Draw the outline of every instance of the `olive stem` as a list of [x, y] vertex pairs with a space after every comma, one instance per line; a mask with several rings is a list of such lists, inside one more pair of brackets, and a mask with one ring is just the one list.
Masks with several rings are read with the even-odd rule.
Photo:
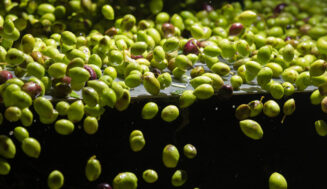
[[284, 114], [283, 118], [282, 118], [281, 122], [283, 125], [285, 118], [288, 116]]
[[261, 104], [262, 102], [265, 97], [263, 95], [260, 99]]

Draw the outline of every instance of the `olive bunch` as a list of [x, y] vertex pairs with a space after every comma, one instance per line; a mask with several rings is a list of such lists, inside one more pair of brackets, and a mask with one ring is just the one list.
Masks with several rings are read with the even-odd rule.
[[[311, 85], [318, 88], [311, 95], [311, 104], [321, 104], [322, 111], [327, 112], [327, 77], [326, 73], [327, 37], [327, 20], [324, 16], [327, 12], [327, 3], [323, 1], [298, 0], [258, 1], [244, 0], [244, 7], [239, 3], [226, 4], [217, 10], [207, 3], [199, 12], [185, 10], [171, 14], [162, 11], [164, 7], [164, 0], [150, 0], [148, 4], [139, 6], [148, 6], [153, 18], [139, 18], [131, 14], [118, 15], [122, 4], [101, 0], [96, 1], [88, 0], [27, 0], [16, 2], [5, 0], [0, 7], [0, 91], [1, 99], [6, 109], [0, 116], [0, 123], [5, 119], [14, 124], [21, 123], [14, 131], [14, 136], [21, 144], [23, 152], [29, 157], [38, 158], [41, 152], [41, 147], [37, 139], [29, 136], [28, 129], [37, 118], [44, 124], [54, 125], [55, 131], [61, 135], [69, 135], [73, 133], [77, 124], [82, 123], [84, 131], [91, 135], [97, 133], [99, 126], [98, 121], [108, 108], [124, 111], [130, 106], [132, 89], [140, 86], [151, 95], [157, 96], [165, 89], [173, 85], [173, 80], [188, 83], [193, 89], [184, 90], [180, 95], [178, 105], [168, 105], [161, 110], [161, 118], [166, 122], [172, 122], [179, 118], [180, 109], [189, 107], [197, 100], [205, 100], [210, 98], [216, 93], [228, 99], [234, 90], [241, 90], [243, 84], [256, 84], [277, 100], [290, 96], [296, 91], [302, 91]], [[273, 118], [280, 114], [280, 106], [272, 99], [262, 104], [262, 100], [240, 105], [236, 110], [236, 118], [240, 120], [240, 127], [246, 136], [257, 140], [263, 138], [263, 131], [259, 123], [248, 118], [257, 116], [263, 111], [266, 116]], [[16, 147], [10, 136], [0, 135], [0, 172], [3, 176], [9, 173], [10, 166], [6, 159], [15, 158]], [[113, 180], [113, 188], [118, 189], [137, 188], [137, 176], [129, 171], [117, 175]], [[169, 143], [163, 150], [162, 156], [164, 165], [168, 168], [175, 168], [179, 160], [178, 148]], [[85, 175], [90, 182], [94, 181], [101, 175], [101, 162], [93, 156], [86, 162]], [[130, 133], [130, 146], [133, 152], [141, 151], [145, 145], [145, 137], [140, 129]], [[148, 120], [152, 119], [159, 113], [159, 108], [155, 102], [148, 102], [142, 109], [141, 118]], [[48, 183], [49, 188], [61, 188], [64, 183], [63, 174], [57, 169], [49, 174]], [[173, 186], [181, 186], [186, 182], [187, 174], [184, 170], [176, 170], [171, 181]], [[286, 117], [295, 111], [295, 99], [289, 99], [284, 103], [283, 112]], [[143, 179], [150, 184], [159, 179], [155, 170], [144, 170]], [[315, 124], [318, 135], [327, 136], [327, 127], [325, 121], [319, 119]], [[184, 148], [184, 155], [192, 160], [196, 155], [196, 148], [188, 143]], [[187, 0], [184, 5], [196, 3], [195, 1]], [[281, 177], [275, 174], [271, 180]]]

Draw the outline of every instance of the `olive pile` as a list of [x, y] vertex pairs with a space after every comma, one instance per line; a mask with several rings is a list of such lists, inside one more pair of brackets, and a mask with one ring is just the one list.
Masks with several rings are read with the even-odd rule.
[[[132, 89], [141, 86], [151, 95], [158, 96], [161, 91], [173, 85], [173, 80], [186, 81], [194, 90], [185, 90], [180, 94], [179, 105], [169, 105], [161, 109], [160, 117], [166, 122], [172, 122], [178, 118], [181, 109], [190, 107], [196, 100], [205, 100], [210, 98], [216, 93], [227, 99], [236, 90], [242, 90], [242, 84], [258, 85], [275, 99], [288, 98], [283, 107], [284, 119], [295, 111], [295, 100], [290, 98], [295, 91], [303, 91], [310, 86], [318, 88], [310, 95], [312, 104], [321, 106], [322, 111], [327, 113], [327, 75], [326, 71], [327, 43], [327, 3], [323, 1], [297, 0], [272, 1], [268, 0], [257, 1], [245, 0], [243, 8], [240, 3], [225, 4], [219, 10], [206, 3], [201, 11], [184, 10], [171, 15], [162, 11], [164, 7], [164, 0], [150, 0], [148, 6], [153, 19], [138, 19], [132, 14], [118, 15], [115, 10], [120, 7], [112, 6], [110, 0], [26, 0], [18, 1], [4, 0], [0, 5], [0, 93], [5, 109], [0, 115], [0, 125], [4, 119], [16, 125], [22, 125], [13, 129], [13, 136], [21, 146], [22, 151], [31, 158], [38, 158], [42, 150], [38, 140], [29, 135], [28, 129], [37, 118], [42, 124], [53, 125], [56, 132], [61, 135], [69, 135], [73, 133], [77, 124], [82, 123], [83, 129], [87, 134], [92, 135], [98, 131], [98, 121], [108, 108], [124, 111], [130, 106]], [[241, 131], [250, 138], [257, 140], [263, 138], [263, 130], [258, 122], [248, 118], [254, 118], [262, 112], [271, 119], [280, 114], [281, 108], [273, 99], [262, 103], [262, 99], [240, 105], [236, 110], [235, 115], [240, 121]], [[14, 159], [16, 152], [16, 145], [10, 136], [0, 134], [0, 175], [8, 175], [11, 167], [6, 159]], [[122, 172], [115, 177], [112, 184], [114, 189], [136, 189], [138, 177], [132, 172]], [[175, 168], [179, 161], [180, 155], [178, 149], [169, 143], [162, 151], [162, 163], [168, 168]], [[86, 163], [85, 170], [86, 179], [93, 183], [101, 174], [101, 162], [93, 155]], [[135, 130], [130, 133], [129, 141], [131, 150], [135, 152], [141, 151], [147, 143], [141, 130]], [[48, 177], [48, 188], [61, 188], [64, 184], [64, 175], [58, 170], [53, 170]], [[159, 112], [158, 104], [149, 101], [144, 106], [140, 114], [145, 120], [153, 119]], [[280, 173], [273, 173], [269, 179], [269, 189], [287, 188], [286, 180]], [[176, 187], [181, 186], [187, 181], [187, 173], [183, 170], [176, 170], [171, 179], [171, 184]], [[155, 183], [159, 175], [155, 170], [149, 169], [144, 171], [142, 176], [146, 183]], [[327, 125], [323, 119], [314, 122], [317, 133], [321, 136], [327, 136]], [[187, 143], [183, 150], [186, 157], [192, 159], [197, 155], [196, 147]], [[100, 188], [111, 188], [108, 183], [103, 183]], [[195, 3], [197, 1], [185, 0], [184, 5]]]

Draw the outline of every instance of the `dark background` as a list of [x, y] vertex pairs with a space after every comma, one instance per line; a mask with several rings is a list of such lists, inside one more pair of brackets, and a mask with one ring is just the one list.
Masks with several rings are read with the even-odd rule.
[[[18, 141], [14, 141], [17, 148], [16, 159], [10, 160], [12, 167], [10, 175], [0, 177], [0, 189], [19, 188], [32, 188], [36, 189], [47, 188], [47, 176], [54, 169], [60, 169], [65, 177], [65, 188], [69, 189], [78, 188], [94, 188], [100, 182], [111, 182], [119, 172], [130, 171], [135, 173], [139, 180], [139, 188], [173, 188], [170, 182], [171, 176], [176, 169], [168, 169], [163, 166], [161, 154], [165, 145], [170, 144], [176, 145], [180, 152], [181, 157], [177, 168], [186, 170], [188, 174], [188, 180], [183, 188], [242, 188], [261, 189], [268, 188], [268, 179], [271, 173], [276, 171], [283, 174], [287, 180], [290, 189], [300, 188], [321, 189], [326, 188], [325, 178], [327, 154], [326, 150], [327, 142], [326, 138], [318, 136], [314, 127], [314, 121], [318, 119], [325, 119], [326, 115], [322, 113], [319, 106], [310, 105], [309, 93], [294, 94], [297, 105], [295, 113], [291, 116], [287, 117], [283, 125], [281, 124], [282, 114], [275, 118], [268, 118], [262, 114], [255, 118], [261, 125], [264, 131], [263, 140], [255, 141], [246, 137], [239, 128], [239, 123], [234, 116], [235, 108], [240, 104], [249, 102], [256, 99], [260, 99], [261, 95], [234, 95], [230, 100], [222, 100], [217, 96], [205, 101], [199, 101], [189, 108], [182, 110], [180, 118], [172, 123], [162, 121], [159, 114], [154, 120], [142, 120], [140, 114], [142, 107], [148, 101], [144, 100], [132, 103], [127, 111], [121, 112], [114, 110], [109, 110], [102, 116], [97, 134], [90, 136], [77, 126], [73, 134], [69, 136], [61, 136], [56, 133], [52, 125], [46, 126], [38, 123], [29, 128], [30, 135], [38, 139], [42, 146], [42, 151], [39, 159], [28, 158], [21, 150]], [[94, 154], [101, 162], [103, 171], [101, 177], [93, 183], [89, 183], [84, 174], [84, 169], [87, 161]], [[141, 152], [133, 153], [129, 147], [129, 133], [136, 128], [143, 131], [146, 141], [146, 146]], [[157, 170], [160, 179], [154, 184], [146, 184], [142, 178], [142, 172], [149, 168]], [[197, 147], [198, 156], [192, 160], [186, 158], [183, 154], [183, 145], [190, 143]], [[161, 110], [167, 104], [176, 103], [177, 98], [171, 99], [156, 99]], [[7, 133], [19, 124], [4, 123], [0, 128], [0, 133]], [[287, 99], [283, 99], [277, 102], [282, 106]], [[268, 101], [271, 97], [267, 95], [264, 101]]]

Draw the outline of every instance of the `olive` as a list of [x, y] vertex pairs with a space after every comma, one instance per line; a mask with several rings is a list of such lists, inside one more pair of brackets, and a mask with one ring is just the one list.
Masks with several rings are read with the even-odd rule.
[[4, 135], [0, 135], [0, 155], [5, 158], [9, 159], [13, 159], [15, 157], [16, 153], [16, 147], [12, 140], [8, 136]]
[[263, 136], [263, 131], [260, 125], [260, 124], [253, 120], [247, 119], [245, 120], [240, 121], [240, 126], [243, 133], [247, 136], [252, 139], [257, 140], [261, 139]]
[[178, 149], [173, 145], [172, 144], [166, 145], [162, 153], [162, 158], [164, 165], [168, 168], [175, 168], [177, 165], [180, 157]]
[[171, 122], [177, 119], [179, 115], [179, 109], [174, 105], [169, 105], [167, 106], [163, 109], [161, 113], [161, 117], [164, 121], [169, 122]]
[[113, 188], [116, 189], [136, 189], [138, 184], [137, 185], [138, 180], [135, 174], [130, 172], [124, 172], [120, 173], [114, 178], [113, 183]]
[[184, 149], [184, 154], [187, 158], [192, 159], [194, 159], [196, 157], [197, 153], [197, 149], [191, 144], [186, 144], [183, 149]]
[[64, 177], [62, 173], [58, 170], [53, 170], [48, 176], [48, 187], [51, 189], [59, 189], [63, 187], [64, 183]]
[[278, 104], [273, 100], [268, 100], [268, 101], [264, 103], [263, 110], [264, 114], [269, 117], [274, 117], [278, 116], [280, 112], [280, 108]]
[[99, 160], [95, 158], [97, 157], [96, 156], [92, 156], [87, 162], [85, 169], [85, 174], [87, 179], [91, 182], [97, 180], [101, 174], [102, 170], [101, 169], [101, 165]]
[[39, 158], [41, 150], [41, 146], [40, 144], [36, 139], [31, 137], [29, 137], [25, 138], [22, 142], [22, 149], [24, 153], [28, 156], [32, 158]]
[[153, 119], [157, 114], [159, 109], [156, 103], [152, 102], [148, 102], [147, 105], [146, 103], [142, 109], [142, 111], [141, 115], [143, 119]]
[[143, 172], [142, 176], [145, 182], [149, 183], [153, 183], [157, 181], [158, 179], [158, 175], [156, 171], [151, 169], [148, 169]]
[[187, 173], [186, 171], [182, 170], [176, 170], [172, 176], [171, 181], [172, 185], [175, 187], [179, 187], [183, 185], [184, 185], [188, 178]]
[[279, 173], [275, 172], [274, 173], [273, 172], [269, 178], [269, 189], [287, 189], [287, 182], [283, 175]]

